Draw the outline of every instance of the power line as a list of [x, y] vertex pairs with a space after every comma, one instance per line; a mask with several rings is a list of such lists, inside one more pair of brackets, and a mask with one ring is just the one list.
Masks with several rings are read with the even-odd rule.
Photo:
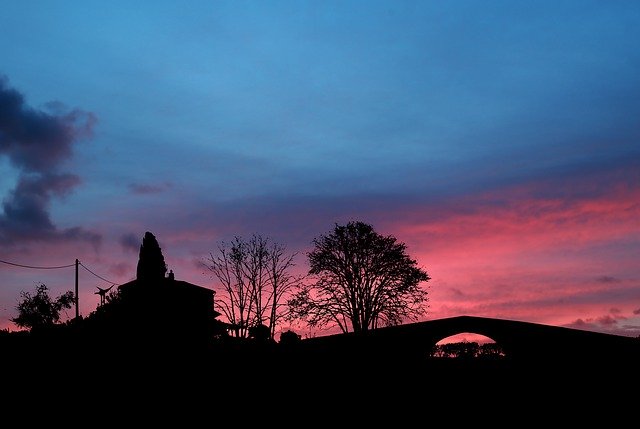
[[24, 268], [35, 269], [59, 269], [72, 267], [76, 264], [72, 264], [60, 266], [36, 266], [26, 265], [10, 262], [8, 261], [0, 260], [0, 263], [2, 263], [10, 265]]
[[97, 274], [84, 265], [82, 262], [79, 262], [80, 267], [81, 266], [90, 273], [96, 277], [108, 283], [110, 283], [114, 285], [117, 285], [117, 283], [111, 281]]
[[[1, 263], [23, 268], [36, 269], [43, 269], [47, 270], [56, 269], [60, 269], [74, 267], [76, 263], [72, 264], [59, 266], [36, 266], [21, 264], [16, 263], [3, 260], [0, 260], [0, 264]], [[96, 277], [108, 283], [112, 284], [117, 285], [117, 283], [111, 281], [97, 274], [80, 262], [79, 263], [83, 268]]]

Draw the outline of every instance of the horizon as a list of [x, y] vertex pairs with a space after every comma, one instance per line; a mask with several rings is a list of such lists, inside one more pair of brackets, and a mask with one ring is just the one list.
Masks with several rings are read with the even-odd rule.
[[[636, 337], [640, 335], [640, 132], [639, 64], [640, 4], [605, 4], [594, 1], [540, 2], [530, 6], [505, 2], [336, 2], [310, 3], [195, 1], [185, 7], [169, 2], [133, 5], [118, 0], [114, 3], [85, 2], [77, 5], [9, 3], [0, 19], [0, 49], [4, 53], [0, 81], [0, 261], [43, 267], [73, 264], [76, 258], [107, 282], [80, 268], [80, 313], [86, 316], [98, 306], [97, 288], [134, 279], [139, 248], [146, 230], [157, 236], [167, 264], [178, 279], [213, 289], [215, 281], [201, 264], [220, 242], [259, 233], [298, 253], [297, 270], [305, 273], [313, 239], [353, 219], [371, 224], [380, 235], [394, 235], [429, 274], [429, 311], [425, 320], [467, 315], [525, 321]], [[54, 296], [74, 288], [74, 269], [33, 270], [0, 263], [0, 328], [17, 329], [10, 321], [21, 294], [44, 282]]]

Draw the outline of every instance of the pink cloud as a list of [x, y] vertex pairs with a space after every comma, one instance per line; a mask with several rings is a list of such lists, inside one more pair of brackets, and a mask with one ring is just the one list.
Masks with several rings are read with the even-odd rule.
[[[533, 183], [496, 192], [489, 192], [435, 207], [415, 208], [385, 226], [394, 235], [407, 243], [409, 250], [431, 274], [431, 317], [445, 317], [465, 314], [510, 318], [554, 324], [566, 324], [584, 314], [601, 314], [603, 306], [612, 309], [609, 315], [597, 319], [598, 325], [615, 326], [628, 302], [640, 302], [636, 253], [628, 250], [639, 246], [640, 186], [613, 186], [609, 192], [585, 192], [582, 197], [562, 198], [548, 195], [542, 183]], [[573, 183], [577, 195], [581, 187], [590, 189], [590, 183]]]
[[598, 317], [579, 318], [570, 323], [564, 325], [571, 328], [600, 332], [617, 335], [621, 335], [637, 337], [640, 335], [640, 327], [638, 324], [624, 323], [620, 323], [619, 321], [628, 319], [623, 316], [612, 317], [609, 313]]
[[568, 326], [578, 328], [583, 328], [589, 326], [589, 323], [584, 320], [579, 318], [580, 319], [577, 319], [573, 322], [567, 325]]
[[600, 325], [607, 326], [614, 325], [618, 323], [618, 320], [610, 315], [606, 315], [598, 318], [596, 320]]
[[[430, 292], [430, 318], [471, 315], [520, 320], [632, 335], [639, 330], [640, 321], [630, 314], [640, 315], [640, 277], [636, 256], [640, 248], [640, 181], [617, 184], [608, 180], [606, 187], [572, 178], [564, 186], [572, 191], [552, 189], [547, 183], [538, 182], [432, 203], [399, 204], [393, 198], [357, 203], [363, 211], [349, 211], [355, 202], [292, 200], [281, 204], [254, 202], [233, 206], [190, 206], [171, 203], [171, 207], [160, 217], [106, 213], [106, 217], [122, 216], [128, 223], [119, 225], [100, 255], [65, 246], [49, 249], [52, 263], [57, 263], [63, 253], [74, 258], [81, 253], [84, 262], [108, 278], [123, 282], [134, 276], [137, 259], [135, 238], [149, 229], [158, 237], [167, 263], [179, 279], [209, 287], [215, 282], [201, 263], [216, 246], [217, 241], [258, 232], [274, 237], [300, 253], [296, 269], [304, 273], [307, 268], [304, 252], [310, 249], [310, 242], [317, 234], [326, 232], [347, 215], [372, 223], [379, 233], [393, 235], [408, 245], [408, 253], [426, 268], [432, 278], [426, 285]], [[82, 284], [89, 288], [83, 312], [95, 305], [90, 276], [83, 274]], [[69, 285], [69, 275], [56, 279], [61, 288]], [[135, 251], [123, 254], [122, 245]]]

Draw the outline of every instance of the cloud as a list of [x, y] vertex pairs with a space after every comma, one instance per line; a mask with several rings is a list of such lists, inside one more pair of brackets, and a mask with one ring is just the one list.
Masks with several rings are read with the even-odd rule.
[[166, 182], [158, 185], [142, 184], [133, 183], [129, 184], [130, 191], [134, 194], [141, 194], [139, 195], [148, 194], [161, 193], [172, 187], [172, 183]]
[[132, 268], [131, 264], [127, 263], [120, 262], [112, 265], [109, 268], [109, 273], [120, 277], [120, 276], [124, 276], [127, 274], [131, 274], [135, 273], [135, 267]]
[[617, 278], [610, 276], [599, 276], [601, 277], [597, 277], [596, 280], [597, 281], [601, 283], [619, 283], [621, 280]]
[[620, 324], [619, 321], [628, 319], [624, 316], [623, 316], [620, 309], [614, 307], [610, 309], [609, 314], [598, 317], [583, 318], [579, 318], [566, 325], [567, 327], [591, 331], [608, 333], [617, 335], [636, 336], [640, 333], [640, 326], [633, 324]]
[[574, 321], [566, 325], [568, 327], [583, 329], [587, 328], [590, 324], [584, 320], [580, 318], [579, 318]]
[[596, 322], [604, 326], [609, 326], [614, 325], [618, 323], [618, 320], [610, 315], [606, 315], [600, 317], [596, 319]]
[[119, 242], [120, 244], [126, 252], [131, 252], [135, 253], [139, 250], [142, 240], [133, 233], [129, 233], [120, 237]]
[[13, 165], [22, 171], [44, 173], [55, 169], [62, 161], [71, 158], [73, 145], [79, 138], [91, 136], [92, 128], [96, 121], [95, 117], [92, 113], [79, 110], [73, 110], [67, 113], [62, 114], [62, 108], [58, 103], [55, 108], [56, 113], [49, 113], [45, 111], [33, 109], [26, 105], [24, 98], [17, 90], [8, 87], [8, 79], [0, 77], [0, 153], [8, 156]]
[[60, 230], [55, 226], [50, 217], [49, 208], [52, 196], [63, 196], [70, 192], [81, 180], [76, 176], [71, 174], [42, 174], [44, 175], [21, 175], [16, 186], [3, 201], [2, 205], [3, 213], [0, 217], [0, 237], [4, 243], [10, 244], [20, 240], [37, 241], [81, 240], [90, 242], [95, 246], [99, 246], [101, 239], [100, 235], [77, 227]]
[[640, 308], [636, 309], [633, 311], [634, 316], [635, 315], [640, 315]]
[[593, 319], [589, 318], [585, 319], [579, 318], [565, 326], [571, 328], [596, 332], [600, 332], [609, 334], [636, 337], [640, 336], [640, 326], [632, 324], [625, 324], [621, 325], [614, 319], [607, 319], [606, 316], [603, 318]]
[[465, 296], [465, 294], [460, 289], [456, 288], [449, 288], [450, 291], [453, 296], [460, 298]]
[[26, 105], [24, 98], [18, 91], [9, 87], [6, 78], [0, 77], [0, 156], [6, 156], [18, 170], [19, 174], [16, 185], [2, 201], [2, 213], [0, 213], [0, 240], [7, 245], [20, 241], [44, 241], [81, 240], [91, 242], [95, 247], [100, 244], [101, 238], [99, 234], [76, 227], [60, 230], [51, 219], [49, 211], [52, 198], [66, 196], [81, 183], [80, 178], [73, 174], [57, 171], [62, 162], [72, 157], [73, 146], [79, 139], [91, 136], [92, 128], [96, 120], [94, 114], [76, 109], [65, 113], [64, 108], [60, 103], [49, 103], [50, 112], [34, 109]]

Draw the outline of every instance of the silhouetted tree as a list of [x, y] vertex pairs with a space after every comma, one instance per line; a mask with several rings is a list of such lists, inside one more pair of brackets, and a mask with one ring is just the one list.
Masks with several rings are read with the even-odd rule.
[[137, 267], [137, 280], [144, 282], [155, 282], [164, 279], [167, 269], [167, 268], [162, 251], [155, 237], [152, 233], [147, 231], [144, 236], [140, 248], [139, 259]]
[[294, 289], [299, 287], [305, 276], [293, 275], [291, 271], [295, 265], [294, 259], [298, 253], [287, 253], [285, 246], [278, 243], [273, 243], [270, 248], [267, 255], [267, 273], [269, 284], [269, 301], [271, 306], [269, 320], [270, 338], [274, 338], [276, 327], [280, 321], [288, 316], [289, 307], [284, 299]]
[[265, 291], [267, 280], [268, 240], [259, 235], [254, 234], [249, 240], [244, 242], [241, 247], [243, 260], [242, 265], [245, 277], [249, 286], [249, 296], [253, 303], [253, 316], [252, 325], [262, 325], [265, 320], [265, 314], [267, 310]]
[[61, 310], [71, 308], [75, 301], [73, 292], [68, 291], [54, 299], [49, 296], [48, 289], [43, 283], [37, 286], [35, 295], [24, 291], [20, 293], [22, 300], [17, 304], [18, 316], [10, 320], [20, 327], [32, 330], [51, 326], [59, 322]]
[[495, 343], [486, 343], [479, 346], [478, 356], [484, 358], [500, 358], [505, 356], [505, 352], [499, 344]]
[[332, 232], [313, 240], [314, 248], [308, 255], [310, 266], [309, 274], [316, 276], [316, 282], [302, 287], [289, 302], [292, 316], [306, 320], [311, 327], [336, 323], [343, 332], [348, 332], [350, 325], [354, 332], [370, 330], [380, 324], [389, 325], [400, 324], [404, 318], [415, 319], [426, 312], [427, 291], [419, 286], [430, 279], [427, 272], [417, 266], [417, 262], [406, 255], [406, 245], [392, 236], [383, 236], [377, 233], [371, 225], [361, 222], [350, 222], [344, 226], [336, 225]]
[[291, 274], [290, 271], [294, 265], [295, 254], [287, 254], [284, 246], [277, 243], [270, 244], [269, 239], [255, 234], [248, 240], [236, 236], [231, 243], [219, 243], [217, 255], [211, 253], [206, 265], [218, 280], [222, 292], [219, 296], [218, 304], [229, 323], [235, 327], [235, 335], [239, 337], [248, 337], [248, 327], [267, 323], [272, 338], [277, 324], [287, 308], [283, 303], [284, 296], [300, 282], [300, 278]]
[[119, 289], [115, 289], [109, 291], [105, 296], [104, 304], [100, 305], [90, 314], [88, 318], [92, 317], [101, 319], [108, 317], [115, 317], [121, 313], [123, 305], [122, 302], [122, 294]]
[[431, 356], [436, 357], [446, 358], [471, 357], [469, 351], [469, 350], [478, 348], [478, 344], [474, 342], [475, 346], [470, 346], [471, 343], [464, 341], [460, 342], [441, 344], [434, 346]]
[[449, 358], [463, 358], [461, 359], [477, 358], [490, 359], [501, 358], [505, 356], [503, 349], [496, 343], [487, 343], [480, 345], [476, 342], [461, 341], [463, 342], [447, 343], [434, 346], [431, 355], [432, 357]]
[[248, 330], [253, 314], [253, 306], [255, 302], [252, 296], [254, 288], [245, 274], [244, 262], [247, 258], [246, 243], [240, 237], [235, 237], [231, 243], [221, 242], [218, 247], [218, 253], [215, 257], [211, 252], [208, 267], [218, 280], [222, 289], [217, 302], [220, 309], [234, 330], [235, 336], [245, 338], [248, 334]]
[[462, 341], [464, 342], [457, 343], [458, 347], [457, 352], [457, 357], [464, 359], [469, 359], [477, 357], [479, 354], [480, 348], [478, 342], [474, 342]]
[[287, 330], [280, 335], [280, 338], [279, 343], [287, 346], [299, 343], [301, 340], [301, 336], [298, 334], [290, 330]]
[[258, 324], [260, 325], [253, 326], [249, 328], [249, 337], [259, 342], [266, 342], [271, 339], [271, 335], [269, 327], [263, 324]]

